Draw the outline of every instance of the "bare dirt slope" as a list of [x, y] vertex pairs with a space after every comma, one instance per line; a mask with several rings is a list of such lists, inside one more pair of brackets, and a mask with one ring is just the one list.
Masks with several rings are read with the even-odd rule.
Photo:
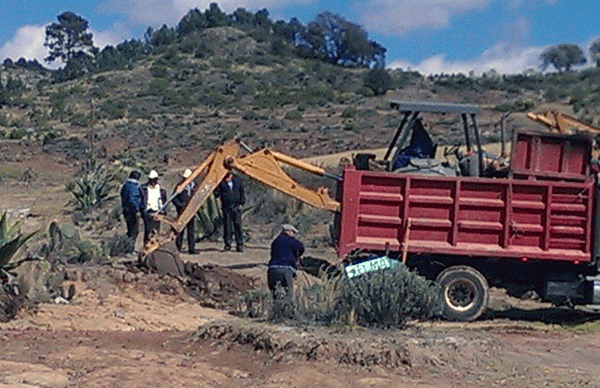
[[[466, 324], [441, 322], [412, 324], [405, 331], [380, 331], [357, 328], [301, 328], [237, 318], [220, 309], [202, 307], [203, 302], [190, 296], [177, 280], [115, 267], [69, 268], [69, 283], [75, 284], [77, 292], [71, 304], [43, 304], [34, 310], [23, 310], [14, 321], [0, 325], [0, 387], [307, 387], [461, 387], [600, 386], [600, 375], [598, 371], [600, 340], [592, 322], [580, 327], [591, 331], [576, 332], [562, 328], [557, 323], [593, 321], [597, 316], [586, 312], [555, 309], [539, 303], [514, 299], [497, 290], [493, 291], [492, 309], [484, 320]], [[240, 276], [253, 278], [259, 286], [265, 276], [266, 246], [251, 246], [243, 253], [219, 251], [220, 246], [207, 243], [199, 245], [201, 254], [183, 257], [201, 265], [211, 264], [223, 273], [230, 271]], [[331, 251], [308, 252], [315, 256], [334, 255]], [[317, 281], [309, 276], [299, 276], [299, 282]]]

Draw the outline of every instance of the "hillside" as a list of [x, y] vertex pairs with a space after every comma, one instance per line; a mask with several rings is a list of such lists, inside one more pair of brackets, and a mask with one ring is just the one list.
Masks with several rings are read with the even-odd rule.
[[[497, 124], [503, 111], [512, 110], [518, 112], [510, 117], [510, 127], [533, 126], [520, 112], [551, 107], [580, 116], [584, 121], [595, 122], [599, 104], [593, 92], [599, 85], [599, 72], [595, 69], [564, 74], [501, 76], [493, 74], [478, 78], [459, 75], [422, 76], [416, 73], [390, 70], [391, 83], [385, 96], [371, 96], [365, 91], [364, 80], [369, 69], [340, 67], [314, 59], [303, 59], [291, 53], [275, 55], [271, 53], [269, 40], [258, 40], [249, 33], [232, 27], [214, 27], [193, 35], [194, 44], [201, 46], [206, 56], [185, 49], [192, 38], [156, 49], [133, 60], [122, 70], [89, 73], [69, 81], [57, 82], [50, 72], [11, 63], [0, 66], [0, 73], [7, 101], [0, 110], [0, 133], [3, 137], [3, 162], [19, 162], [22, 170], [2, 168], [0, 179], [9, 180], [19, 176], [28, 168], [36, 174], [44, 173], [45, 164], [37, 162], [36, 155], [80, 162], [93, 155], [97, 158], [143, 169], [188, 166], [200, 161], [204, 151], [212, 149], [223, 140], [235, 136], [241, 136], [253, 147], [270, 147], [300, 158], [359, 149], [385, 147], [402, 117], [388, 108], [388, 99], [473, 103], [487, 107], [479, 120], [485, 142], [499, 140]], [[434, 127], [434, 139], [442, 145], [454, 143], [460, 136], [460, 123], [456, 117], [435, 117], [425, 124]]]

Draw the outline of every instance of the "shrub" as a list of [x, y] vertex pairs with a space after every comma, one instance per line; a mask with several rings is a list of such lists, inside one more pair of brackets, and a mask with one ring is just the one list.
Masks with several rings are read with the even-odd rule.
[[392, 88], [392, 79], [389, 73], [384, 69], [380, 68], [376, 68], [368, 71], [365, 77], [364, 82], [364, 86], [371, 89], [376, 95], [382, 95]]
[[305, 287], [298, 286], [299, 281], [295, 281], [293, 299], [286, 296], [282, 288], [277, 289], [274, 298], [263, 290], [255, 290], [245, 295], [238, 305], [238, 313], [245, 316], [266, 318], [273, 321], [281, 321], [285, 320], [304, 324], [315, 323], [329, 325], [359, 325], [384, 328], [403, 328], [410, 319], [428, 319], [439, 315], [441, 311], [439, 293], [434, 283], [419, 276], [403, 265], [361, 275], [350, 279], [338, 268], [321, 259], [309, 258], [309, 264], [317, 264], [306, 270], [313, 275], [319, 275], [324, 281]]
[[350, 107], [345, 108], [341, 115], [342, 118], [352, 118], [356, 116], [357, 114], [357, 110], [355, 106], [348, 106]]
[[114, 101], [110, 100], [105, 102], [102, 106], [102, 115], [110, 119], [114, 119], [123, 118], [126, 112], [127, 106], [126, 102], [122, 100], [118, 101]]
[[9, 138], [15, 140], [20, 140], [26, 137], [27, 135], [27, 130], [23, 128], [19, 128], [12, 130], [9, 135]]
[[301, 112], [297, 110], [293, 110], [286, 112], [286, 113], [284, 118], [290, 120], [302, 120], [303, 116]]
[[387, 328], [392, 327], [403, 328], [409, 319], [428, 319], [438, 314], [440, 310], [439, 294], [436, 286], [431, 282], [411, 271], [405, 265], [398, 265], [391, 268], [369, 273], [353, 278], [346, 278], [340, 283], [339, 298], [335, 310], [335, 319], [349, 321], [355, 317], [357, 323], [361, 325]]

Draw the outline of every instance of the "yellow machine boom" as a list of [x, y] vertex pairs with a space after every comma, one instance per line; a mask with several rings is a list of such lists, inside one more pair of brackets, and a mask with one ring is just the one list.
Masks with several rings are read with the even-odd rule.
[[[339, 211], [340, 204], [329, 196], [327, 189], [321, 187], [316, 190], [309, 189], [299, 184], [286, 173], [279, 163], [283, 163], [317, 175], [337, 178], [326, 173], [324, 169], [280, 153], [266, 149], [262, 149], [243, 156], [239, 156], [241, 146], [249, 150], [239, 139], [231, 139], [221, 145], [193, 170], [192, 174], [178, 185], [165, 206], [191, 182], [202, 177], [191, 198], [179, 216], [174, 220], [162, 215], [155, 216], [158, 220], [169, 225], [169, 230], [153, 234], [143, 248], [140, 254], [141, 260], [146, 260], [154, 253], [158, 251], [165, 252], [162, 248], [168, 245], [172, 246], [177, 234], [181, 232], [211, 194], [218, 186], [230, 170], [235, 170], [247, 176], [315, 207], [335, 212]], [[180, 255], [170, 247], [168, 254], [172, 259]], [[154, 263], [161, 260], [158, 258], [153, 258]]]

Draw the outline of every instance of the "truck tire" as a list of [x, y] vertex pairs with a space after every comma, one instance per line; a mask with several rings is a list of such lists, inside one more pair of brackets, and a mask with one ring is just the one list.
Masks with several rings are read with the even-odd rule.
[[479, 271], [467, 266], [453, 266], [442, 271], [438, 276], [436, 280], [440, 287], [442, 307], [443, 314], [446, 319], [454, 321], [471, 321], [477, 319], [486, 309], [489, 298], [489, 287], [486, 279]]

